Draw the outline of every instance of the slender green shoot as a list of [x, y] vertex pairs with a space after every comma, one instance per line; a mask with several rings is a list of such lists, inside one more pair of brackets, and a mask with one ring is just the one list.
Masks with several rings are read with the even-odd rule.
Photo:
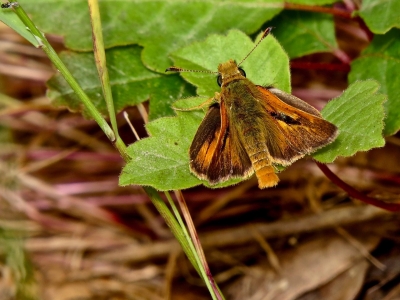
[[102, 32], [101, 18], [99, 8], [98, 0], [88, 0], [89, 9], [92, 28], [93, 50], [94, 50], [95, 62], [98, 72], [103, 92], [103, 94], [107, 107], [111, 123], [112, 128], [116, 139], [119, 139], [118, 129], [117, 124], [115, 111], [114, 104], [107, 65]]

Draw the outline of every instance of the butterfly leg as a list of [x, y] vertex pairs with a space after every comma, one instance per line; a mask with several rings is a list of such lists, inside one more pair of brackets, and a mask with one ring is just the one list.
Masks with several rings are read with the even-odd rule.
[[214, 97], [207, 99], [206, 101], [197, 106], [196, 106], [189, 108], [179, 108], [173, 107], [174, 110], [182, 111], [186, 111], [199, 110], [206, 107], [207, 108], [212, 105], [212, 104], [216, 102]]

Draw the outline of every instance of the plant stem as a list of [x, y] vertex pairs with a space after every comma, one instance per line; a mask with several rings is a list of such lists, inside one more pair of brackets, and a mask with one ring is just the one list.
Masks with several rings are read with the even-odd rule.
[[100, 81], [102, 86], [103, 94], [107, 107], [113, 131], [117, 140], [119, 138], [114, 105], [108, 71], [104, 46], [102, 31], [102, 27], [100, 14], [98, 0], [88, 0], [88, 3], [92, 28], [92, 32], [93, 46], [96, 66], [98, 71]]
[[315, 161], [317, 165], [326, 176], [335, 184], [346, 192], [349, 196], [357, 199], [368, 204], [393, 212], [400, 211], [400, 204], [394, 203], [386, 203], [377, 199], [368, 196], [355, 189], [343, 181], [332, 172], [325, 164]]
[[150, 198], [153, 204], [159, 212], [174, 235], [177, 239], [184, 251], [191, 263], [199, 274], [201, 274], [198, 264], [189, 244], [186, 240], [184, 231], [180, 226], [178, 222], [159, 195], [157, 191], [153, 188], [144, 186], [143, 188], [146, 193]]
[[188, 228], [195, 248], [195, 252], [197, 253], [196, 257], [198, 257], [198, 262], [201, 267], [203, 280], [205, 281], [210, 292], [214, 299], [223, 300], [225, 299], [223, 295], [219, 289], [212, 275], [209, 267], [202, 247], [192, 219], [189, 211], [183, 196], [182, 192], [178, 190], [175, 193], [183, 215], [185, 219]]
[[174, 214], [182, 229], [185, 236], [186, 240], [190, 247], [196, 261], [196, 266], [194, 265], [197, 271], [202, 278], [206, 285], [213, 299], [217, 299], [217, 296], [213, 287], [208, 277], [205, 269], [204, 264], [203, 265], [200, 256], [199, 258], [199, 253], [196, 249], [194, 243], [194, 239], [191, 239], [184, 222], [180, 215], [179, 211], [176, 206], [169, 192], [165, 192], [165, 194], [168, 200]]

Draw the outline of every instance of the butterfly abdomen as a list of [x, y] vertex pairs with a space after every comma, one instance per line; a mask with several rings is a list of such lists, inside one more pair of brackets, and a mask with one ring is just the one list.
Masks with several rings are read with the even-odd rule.
[[249, 153], [251, 151], [249, 148], [248, 152], [251, 163], [256, 174], [258, 180], [259, 188], [266, 188], [274, 186], [278, 183], [279, 179], [275, 172], [275, 171], [271, 164], [271, 160], [268, 151], [266, 150], [261, 151], [253, 153]]
[[251, 118], [248, 114], [242, 117], [242, 112], [233, 111], [234, 117], [236, 121], [235, 125], [238, 130], [238, 135], [247, 154], [251, 162], [253, 169], [257, 176], [259, 188], [266, 188], [274, 186], [278, 183], [279, 179], [275, 172], [275, 170], [272, 166], [272, 161], [267, 145], [268, 133], [266, 129], [264, 112], [259, 110], [258, 104], [255, 100], [247, 102], [242, 101], [241, 108], [245, 107], [246, 112], [251, 112]]

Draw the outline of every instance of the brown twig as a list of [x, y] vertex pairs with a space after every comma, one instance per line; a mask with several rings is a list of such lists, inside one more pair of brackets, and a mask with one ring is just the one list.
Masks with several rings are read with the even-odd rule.
[[335, 16], [340, 17], [347, 19], [352, 19], [352, 13], [348, 11], [341, 9], [328, 7], [316, 6], [298, 4], [290, 3], [285, 2], [284, 7], [285, 9], [292, 10], [301, 10], [306, 11], [323, 13], [327, 14], [331, 14]]

